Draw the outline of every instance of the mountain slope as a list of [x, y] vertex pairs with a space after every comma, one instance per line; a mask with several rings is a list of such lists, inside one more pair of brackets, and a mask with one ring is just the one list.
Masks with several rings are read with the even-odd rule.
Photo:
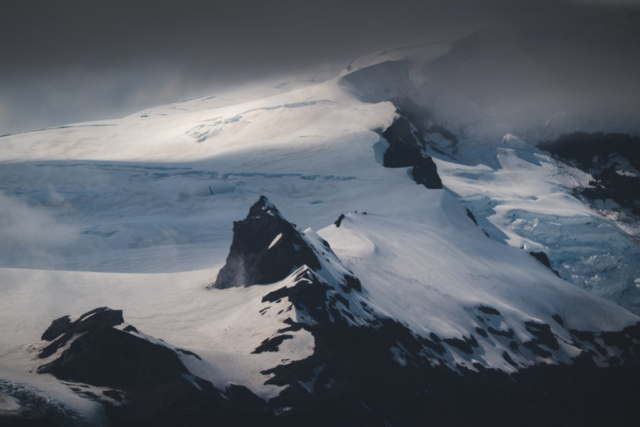
[[[200, 98], [153, 108], [119, 120], [73, 125], [0, 138], [1, 224], [0, 257], [0, 417], [17, 421], [30, 417], [65, 425], [201, 422], [217, 417], [221, 425], [414, 425], [428, 419], [434, 425], [500, 424], [565, 425], [631, 424], [638, 367], [639, 325], [637, 217], [623, 206], [592, 204], [580, 196], [587, 187], [612, 191], [604, 173], [618, 160], [618, 172], [634, 173], [616, 157], [589, 169], [556, 151], [556, 159], [535, 146], [544, 139], [582, 126], [583, 120], [562, 121], [547, 109], [548, 126], [494, 117], [470, 98], [436, 85], [434, 69], [459, 60], [459, 45], [437, 44], [361, 58], [340, 76], [320, 83], [273, 82], [251, 92]], [[97, 307], [117, 307], [136, 328], [124, 331], [121, 313], [98, 309], [113, 321], [96, 329], [82, 330], [87, 314], [75, 320], [64, 316], [89, 312]], [[43, 398], [53, 403], [38, 413], [31, 410]], [[625, 132], [604, 119], [603, 132]], [[118, 360], [115, 347], [139, 356]], [[107, 381], [96, 373], [115, 369]]]

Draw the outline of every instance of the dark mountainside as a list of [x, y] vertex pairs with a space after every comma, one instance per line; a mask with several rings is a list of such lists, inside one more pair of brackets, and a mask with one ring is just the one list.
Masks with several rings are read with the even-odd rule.
[[627, 209], [636, 216], [640, 216], [640, 178], [638, 174], [640, 170], [640, 138], [618, 133], [595, 133], [591, 134], [580, 132], [565, 134], [553, 141], [540, 142], [537, 147], [550, 153], [556, 158], [573, 164], [594, 177], [594, 181], [590, 182], [590, 187], [577, 190], [578, 194], [592, 201], [601, 200], [612, 200], [623, 208]]
[[428, 189], [442, 189], [442, 183], [432, 158], [425, 152], [428, 145], [438, 152], [443, 153], [426, 139], [430, 133], [438, 133], [456, 142], [455, 137], [443, 128], [435, 125], [425, 126], [429, 115], [428, 111], [416, 105], [409, 98], [396, 98], [391, 100], [394, 104], [399, 117], [382, 133], [383, 138], [388, 142], [389, 146], [383, 157], [383, 166], [391, 168], [412, 167], [411, 176], [417, 184], [422, 184]]

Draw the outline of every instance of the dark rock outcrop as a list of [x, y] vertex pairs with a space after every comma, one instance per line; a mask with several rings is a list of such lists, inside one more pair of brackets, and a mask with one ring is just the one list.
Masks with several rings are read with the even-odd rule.
[[606, 161], [611, 156], [617, 154], [628, 159], [634, 168], [640, 169], [640, 137], [633, 137], [625, 134], [615, 133], [604, 133], [600, 132], [591, 134], [582, 132], [575, 132], [563, 135], [552, 141], [548, 141], [540, 142], [537, 146], [541, 149], [546, 151], [562, 159], [575, 161], [577, 166], [581, 169], [586, 170], [595, 168]]
[[112, 310], [105, 307], [101, 307], [90, 311], [82, 315], [78, 320], [71, 322], [69, 316], [65, 316], [61, 318], [54, 320], [50, 326], [41, 337], [46, 341], [52, 341], [52, 343], [43, 349], [37, 357], [43, 359], [50, 356], [67, 344], [67, 342], [77, 334], [82, 334], [91, 331], [100, 331], [123, 323], [122, 311], [118, 310]]
[[326, 308], [327, 296], [327, 292], [331, 290], [330, 286], [322, 282], [318, 276], [312, 271], [303, 267], [296, 274], [294, 280], [296, 284], [293, 286], [281, 288], [266, 295], [262, 298], [262, 302], [274, 302], [286, 297], [295, 308], [302, 311], [308, 311], [316, 321], [326, 321], [330, 318]]
[[473, 213], [467, 208], [466, 211], [467, 216], [471, 219], [476, 226], [478, 226], [478, 223]]
[[403, 117], [399, 117], [383, 132], [383, 136], [389, 144], [389, 147], [384, 154], [383, 159], [383, 166], [391, 168], [395, 168], [415, 166], [423, 156], [422, 151], [426, 143], [422, 137], [407, 119]]
[[415, 182], [423, 185], [429, 189], [442, 189], [442, 183], [437, 171], [437, 167], [430, 156], [425, 152], [428, 141], [424, 138], [430, 130], [440, 133], [440, 129], [432, 129], [426, 126], [425, 122], [429, 113], [406, 98], [399, 98], [393, 100], [397, 112], [400, 116], [383, 132], [382, 136], [388, 142], [389, 146], [383, 156], [383, 166], [391, 168], [412, 167], [411, 175]]
[[43, 340], [52, 341], [59, 336], [66, 332], [69, 326], [70, 322], [70, 316], [64, 316], [53, 321], [49, 328], [44, 332], [41, 338]]
[[552, 271], [556, 276], [560, 277], [558, 271], [552, 268], [550, 261], [546, 253], [542, 252], [529, 252], [529, 254], [533, 257]]
[[113, 398], [120, 403], [114, 407], [106, 401], [110, 425], [125, 426], [142, 426], [207, 425], [215, 418], [217, 425], [272, 425], [273, 417], [266, 409], [266, 403], [244, 386], [236, 385], [224, 391], [216, 389], [211, 383], [192, 374], [181, 361], [180, 355], [198, 358], [194, 353], [174, 347], [140, 332], [136, 328], [124, 323], [121, 311], [102, 307], [84, 314], [74, 322], [67, 316], [54, 321], [44, 334], [44, 340], [52, 342], [41, 351], [39, 358], [54, 358], [39, 368], [37, 373], [49, 373], [62, 380], [79, 383], [79, 387], [73, 388], [78, 394], [100, 401], [98, 396], [84, 391], [82, 384], [113, 388], [102, 393]]
[[[416, 336], [404, 325], [387, 318], [380, 319], [376, 326], [350, 327], [337, 316], [335, 321], [321, 320], [311, 326], [304, 324], [299, 326], [313, 333], [315, 345], [314, 354], [309, 358], [285, 364], [263, 372], [272, 376], [268, 383], [287, 387], [269, 404], [292, 409], [277, 418], [282, 425], [306, 425], [311, 426], [384, 425], [411, 426], [424, 424], [424, 420], [435, 426], [492, 425], [550, 425], [554, 426], [581, 425], [596, 426], [605, 424], [608, 419], [615, 420], [616, 425], [631, 426], [636, 424], [635, 406], [638, 402], [635, 379], [640, 372], [640, 360], [628, 352], [640, 350], [640, 344], [629, 339], [623, 343], [625, 336], [640, 338], [637, 327], [614, 333], [630, 357], [624, 365], [603, 369], [596, 364], [588, 352], [583, 352], [569, 364], [524, 366], [517, 362], [506, 351], [501, 355], [507, 364], [520, 370], [512, 374], [474, 364], [475, 372], [459, 365], [457, 372], [443, 365], [433, 364], [423, 357], [426, 351], [434, 357], [447, 357], [446, 345], [470, 355], [481, 350], [474, 335], [457, 339], [442, 339], [432, 334], [429, 338]], [[529, 351], [538, 357], [549, 357], [551, 349], [558, 347], [558, 342], [547, 324], [527, 322], [526, 327], [534, 340], [524, 342], [521, 351]], [[478, 311], [484, 315], [502, 317], [498, 311], [490, 307], [481, 306]], [[488, 336], [495, 342], [509, 342], [506, 338]], [[595, 334], [589, 333], [585, 340], [597, 343]], [[487, 332], [480, 329], [479, 335], [486, 338]]]
[[595, 181], [590, 181], [590, 187], [582, 190], [581, 194], [591, 200], [604, 200], [611, 199], [621, 206], [630, 209], [635, 215], [640, 216], [640, 177], [633, 175], [627, 174], [625, 170], [619, 168], [619, 163], [615, 162], [608, 167], [604, 168], [601, 172], [593, 174]]
[[[119, 388], [129, 388], [155, 385], [189, 373], [173, 349], [150, 341], [135, 330], [131, 332], [114, 328], [124, 323], [121, 311], [102, 307], [84, 314], [76, 321], [67, 323], [64, 331], [49, 345], [40, 352], [39, 358], [47, 358], [63, 348], [68, 347], [54, 360], [38, 368], [38, 373], [49, 373], [61, 379], [75, 381], [92, 385]], [[52, 323], [51, 327], [44, 333], [50, 338], [52, 328], [59, 328], [59, 319]]]
[[414, 180], [417, 184], [421, 184], [430, 189], [439, 189], [443, 188], [441, 179], [438, 174], [436, 165], [431, 157], [425, 157], [417, 163], [412, 169], [411, 173]]
[[556, 158], [573, 164], [582, 170], [591, 174], [594, 178], [589, 187], [577, 190], [578, 194], [592, 200], [612, 200], [622, 207], [630, 210], [634, 214], [640, 217], [640, 178], [637, 174], [640, 169], [640, 138], [618, 133], [592, 133], [575, 132], [561, 136], [555, 140], [540, 142], [537, 147], [550, 153]]
[[265, 196], [261, 196], [259, 200], [251, 207], [248, 216], [242, 221], [235, 221], [233, 229], [234, 233], [231, 248], [225, 264], [218, 274], [217, 278], [212, 287], [220, 289], [258, 284], [266, 284], [276, 282], [285, 278], [298, 267], [306, 265], [313, 269], [320, 269], [320, 264], [314, 251], [307, 242], [300, 231], [284, 218], [278, 210]]

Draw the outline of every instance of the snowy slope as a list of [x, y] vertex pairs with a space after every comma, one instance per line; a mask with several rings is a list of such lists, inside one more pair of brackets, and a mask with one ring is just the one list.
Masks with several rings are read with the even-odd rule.
[[620, 206], [615, 210], [594, 210], [574, 196], [573, 189], [589, 187], [591, 176], [569, 165], [556, 161], [547, 154], [533, 148], [515, 149], [501, 146], [483, 152], [489, 161], [498, 164], [495, 169], [482, 165], [461, 165], [445, 159], [436, 160], [446, 186], [459, 195], [461, 200], [473, 213], [482, 228], [494, 239], [530, 251], [541, 251], [549, 256], [553, 268], [567, 281], [598, 294], [638, 313], [640, 301], [640, 290], [638, 286], [640, 274], [640, 249], [637, 238], [639, 229], [637, 220], [626, 221], [624, 213], [620, 214]]
[[[27, 385], [56, 399], [93, 422], [102, 421], [101, 406], [76, 395], [49, 375], [37, 375], [38, 362], [29, 350], [53, 319], [105, 306], [124, 311], [126, 320], [153, 337], [196, 353], [201, 359], [181, 358], [190, 372], [222, 390], [239, 383], [266, 401], [286, 395], [288, 374], [277, 367], [293, 367], [319, 355], [318, 327], [333, 328], [309, 308], [299, 309], [291, 297], [270, 301], [268, 295], [295, 287], [302, 279], [327, 284], [327, 294], [350, 302], [337, 304], [347, 327], [397, 328], [417, 340], [436, 336], [444, 343], [442, 353], [420, 353], [426, 363], [458, 370], [494, 369], [510, 373], [539, 364], [571, 364], [578, 355], [590, 353], [598, 366], [609, 368], [632, 353], [604, 341], [577, 340], [576, 334], [616, 333], [639, 322], [640, 318], [619, 305], [638, 313], [640, 252], [632, 224], [625, 228], [571, 196], [572, 188], [589, 185], [589, 175], [559, 162], [533, 147], [541, 133], [517, 120], [503, 127], [458, 95], [436, 90], [421, 72], [435, 58], [450, 60], [451, 45], [441, 43], [360, 58], [338, 77], [318, 83], [278, 82], [248, 92], [195, 99], [153, 108], [119, 120], [74, 125], [0, 137], [0, 381], [0, 410], [15, 411], [16, 399], [5, 382]], [[335, 253], [323, 259], [317, 272], [307, 266], [272, 284], [224, 289], [210, 289], [230, 250], [233, 221], [240, 221], [263, 194], [304, 234], [307, 243], [319, 254], [326, 239]], [[429, 190], [413, 181], [409, 167], [384, 168], [383, 155], [389, 145], [382, 135], [399, 117], [392, 99], [401, 95], [432, 109], [426, 152], [433, 157], [445, 189]], [[255, 351], [283, 332], [287, 319], [302, 325], [272, 351]], [[401, 368], [415, 355], [400, 342], [384, 351]], [[361, 280], [363, 293], [341, 291], [339, 280], [349, 273]], [[561, 278], [527, 253], [545, 251]], [[325, 364], [308, 381], [296, 380], [311, 391]], [[442, 125], [458, 138], [455, 150], [443, 129]], [[548, 132], [557, 133], [577, 123], [564, 123]], [[543, 334], [557, 344], [540, 345]]]

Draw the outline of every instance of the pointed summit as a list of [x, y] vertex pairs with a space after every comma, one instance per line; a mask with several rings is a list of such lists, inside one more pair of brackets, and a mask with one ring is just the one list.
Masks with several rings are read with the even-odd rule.
[[296, 268], [306, 265], [315, 270], [321, 267], [314, 251], [301, 233], [289, 222], [282, 215], [279, 211], [265, 196], [261, 196], [259, 200], [250, 208], [249, 213], [243, 221], [236, 221], [233, 228], [234, 234], [232, 244], [225, 265], [220, 271], [216, 280], [212, 287], [220, 289], [258, 284], [266, 284], [276, 282], [285, 278]]
[[278, 209], [269, 201], [267, 197], [262, 195], [259, 199], [250, 209], [245, 221], [251, 218], [258, 217], [265, 214], [281, 217], [284, 221], [284, 219]]

